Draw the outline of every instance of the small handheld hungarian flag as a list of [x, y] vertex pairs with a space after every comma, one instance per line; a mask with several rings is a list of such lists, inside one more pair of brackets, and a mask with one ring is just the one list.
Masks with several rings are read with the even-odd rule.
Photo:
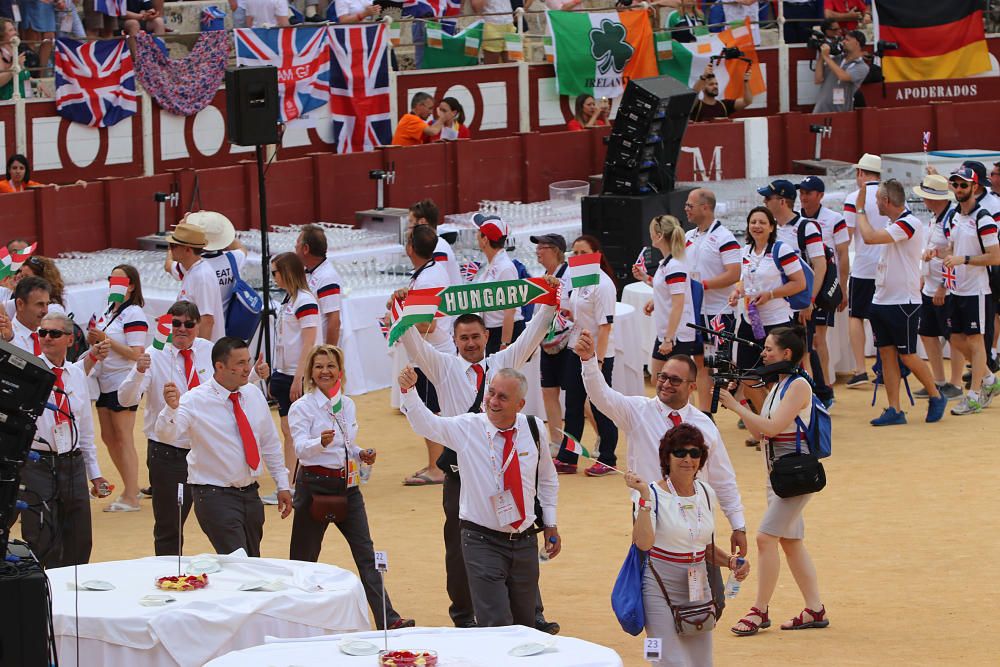
[[36, 250], [37, 248], [37, 241], [21, 251], [12, 253], [11, 258], [11, 269], [13, 273], [16, 273], [21, 267]]
[[957, 289], [957, 275], [954, 269], [946, 266], [942, 264], [942, 278], [944, 289], [953, 290]]
[[407, 329], [418, 323], [429, 323], [433, 321], [440, 305], [440, 297], [436, 288], [424, 290], [411, 290], [408, 294], [402, 308], [399, 318], [392, 323], [388, 340], [390, 346], [394, 345]]
[[580, 443], [578, 439], [561, 430], [560, 431], [566, 438], [566, 451], [576, 454], [585, 458], [592, 458], [589, 451]]
[[331, 415], [335, 416], [341, 412], [343, 408], [341, 386], [341, 382], [339, 379], [331, 391], [330, 398], [330, 402], [329, 411]]
[[600, 283], [601, 261], [601, 253], [596, 252], [582, 255], [576, 255], [569, 257], [568, 262], [572, 288], [578, 288], [591, 285], [596, 285]]
[[156, 322], [156, 328], [154, 332], [153, 347], [157, 350], [163, 350], [166, 346], [172, 342], [172, 316], [168, 313], [158, 318]]
[[110, 276], [109, 281], [109, 292], [108, 299], [109, 303], [123, 303], [130, 283], [129, 277]]

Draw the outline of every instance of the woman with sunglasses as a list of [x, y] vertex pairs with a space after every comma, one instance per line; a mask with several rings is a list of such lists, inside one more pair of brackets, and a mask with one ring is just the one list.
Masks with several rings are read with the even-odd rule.
[[[730, 630], [740, 636], [753, 635], [771, 625], [768, 606], [776, 586], [780, 567], [778, 544], [784, 551], [788, 566], [805, 602], [805, 607], [799, 615], [780, 626], [783, 631], [826, 627], [830, 624], [820, 595], [816, 570], [804, 543], [803, 511], [812, 493], [782, 499], [774, 494], [768, 477], [767, 488], [767, 508], [758, 529], [756, 540], [760, 562], [755, 606]], [[720, 391], [720, 403], [742, 418], [748, 430], [767, 442], [764, 452], [768, 473], [774, 459], [796, 451], [797, 417], [808, 427], [810, 419], [813, 393], [809, 381], [796, 373], [806, 351], [805, 329], [798, 325], [774, 329], [765, 340], [762, 358], [765, 365], [786, 362], [789, 370], [778, 375], [762, 405], [759, 415], [743, 405], [724, 389]], [[804, 453], [809, 451], [808, 442], [801, 437], [799, 445]]]
[[[284, 447], [285, 462], [289, 471], [295, 471], [296, 456], [288, 420], [289, 407], [304, 394], [304, 379], [309, 368], [306, 362], [317, 340], [319, 323], [319, 303], [309, 289], [303, 263], [297, 255], [288, 251], [274, 257], [271, 262], [271, 275], [277, 287], [286, 293], [279, 310], [275, 346], [274, 370], [269, 379], [269, 393], [278, 404]], [[265, 504], [277, 504], [276, 496], [264, 498]]]
[[94, 373], [101, 393], [96, 403], [102, 439], [123, 482], [123, 494], [102, 511], [109, 512], [130, 512], [139, 510], [138, 460], [133, 435], [137, 406], [125, 407], [119, 403], [117, 391], [128, 375], [132, 366], [144, 352], [148, 330], [148, 324], [142, 308], [144, 303], [138, 269], [130, 265], [117, 265], [108, 278], [127, 279], [124, 298], [115, 287], [109, 293], [109, 307], [87, 334], [87, 339], [91, 346], [106, 340], [111, 344], [109, 354], [96, 368]]
[[647, 636], [662, 638], [662, 663], [671, 667], [710, 667], [712, 663], [712, 630], [715, 622], [714, 614], [706, 614], [705, 632], [677, 634], [672, 608], [708, 603], [712, 600], [706, 562], [731, 569], [740, 582], [748, 576], [750, 568], [749, 559], [738, 565], [736, 555], [731, 555], [714, 543], [714, 511], [719, 505], [713, 488], [695, 477], [705, 465], [709, 452], [701, 431], [691, 424], [681, 423], [667, 431], [660, 442], [659, 457], [663, 480], [650, 484], [630, 470], [625, 476], [626, 485], [639, 494], [631, 538], [637, 548], [648, 553], [649, 560], [643, 576], [643, 601]]
[[[365, 505], [359, 484], [361, 464], [373, 465], [377, 456], [374, 449], [361, 449], [357, 443], [358, 427], [356, 407], [353, 400], [343, 394], [344, 369], [342, 349], [329, 345], [321, 345], [311, 349], [301, 367], [309, 370], [305, 375], [305, 394], [291, 405], [288, 417], [295, 453], [301, 463], [295, 483], [294, 512], [290, 546], [290, 559], [311, 562], [318, 561], [324, 536], [331, 522], [322, 517], [332, 510], [322, 503], [344, 496], [342, 511], [335, 524], [349, 544], [377, 629], [383, 629], [383, 603], [381, 583], [375, 567], [373, 547]], [[400, 617], [385, 594], [385, 616], [390, 629], [414, 626], [414, 621]]]

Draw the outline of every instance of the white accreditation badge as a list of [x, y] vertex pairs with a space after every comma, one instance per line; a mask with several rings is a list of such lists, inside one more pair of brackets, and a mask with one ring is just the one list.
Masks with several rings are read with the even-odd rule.
[[59, 453], [64, 453], [72, 450], [72, 439], [71, 426], [69, 422], [62, 422], [55, 425], [53, 430], [54, 440], [53, 445]]
[[360, 474], [359, 465], [357, 459], [353, 456], [347, 456], [347, 487], [351, 488], [359, 486]]
[[644, 660], [651, 662], [660, 662], [662, 654], [661, 639], [659, 638], [647, 638], [644, 641]]
[[694, 564], [688, 567], [688, 591], [689, 601], [692, 603], [703, 599], [704, 589], [704, 585], [703, 578]]
[[490, 497], [491, 502], [499, 524], [504, 525], [514, 524], [524, 518], [515, 503], [510, 490], [504, 490]]
[[842, 106], [846, 104], [846, 89], [842, 86], [835, 86], [833, 89], [833, 98], [832, 96], [833, 105], [838, 106]]

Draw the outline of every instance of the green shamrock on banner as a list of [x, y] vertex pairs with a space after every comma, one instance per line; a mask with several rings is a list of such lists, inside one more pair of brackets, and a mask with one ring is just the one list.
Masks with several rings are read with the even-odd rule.
[[599, 74], [606, 74], [613, 69], [616, 73], [621, 73], [634, 52], [633, 48], [626, 40], [626, 28], [619, 23], [604, 19], [599, 28], [590, 29], [591, 52], [597, 63]]

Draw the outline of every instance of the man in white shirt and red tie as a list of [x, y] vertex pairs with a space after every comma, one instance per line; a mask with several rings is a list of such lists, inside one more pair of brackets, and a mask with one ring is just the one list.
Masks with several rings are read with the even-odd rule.
[[29, 509], [20, 512], [22, 537], [26, 540], [44, 567], [51, 568], [88, 563], [92, 546], [92, 531], [88, 483], [90, 479], [90, 493], [102, 497], [110, 494], [99, 467], [94, 440], [94, 429], [89, 390], [85, 372], [78, 366], [66, 363], [66, 352], [72, 344], [73, 321], [61, 313], [44, 316], [38, 331], [41, 347], [41, 359], [55, 374], [55, 384], [49, 400], [58, 410], [46, 409], [37, 421], [37, 430], [32, 450], [40, 456], [36, 461], [28, 460], [20, 471], [24, 490], [19, 493], [19, 499], [29, 504]]
[[[493, 627], [515, 624], [533, 627], [535, 620], [539, 560], [536, 533], [534, 529], [536, 494], [541, 508], [546, 553], [551, 559], [559, 554], [561, 543], [556, 523], [558, 478], [548, 450], [548, 441], [538, 441], [545, 428], [538, 418], [521, 414], [528, 382], [520, 372], [505, 367], [495, 373], [485, 393], [482, 413], [468, 413], [450, 417], [439, 417], [430, 412], [412, 389], [416, 382], [416, 373], [408, 366], [400, 375], [399, 382], [402, 393], [401, 408], [418, 435], [443, 443], [457, 453], [462, 479], [459, 513], [462, 530], [462, 547], [476, 619], [480, 627]], [[527, 422], [535, 419], [534, 430]]]
[[47, 312], [50, 299], [50, 285], [46, 280], [35, 276], [26, 276], [19, 281], [12, 294], [15, 305], [15, 315], [10, 321], [12, 337], [4, 339], [8, 342], [36, 356], [41, 356], [42, 350], [36, 331]]
[[174, 382], [166, 382], [163, 389], [164, 406], [156, 422], [156, 433], [160, 442], [175, 442], [184, 437], [189, 438], [190, 452], [187, 457], [188, 483], [191, 487], [194, 510], [200, 526], [218, 553], [230, 553], [243, 547], [250, 557], [259, 557], [264, 520], [264, 512], [256, 479], [261, 473], [262, 459], [277, 487], [278, 508], [284, 519], [292, 510], [288, 472], [284, 465], [282, 444], [265, 398], [257, 387], [248, 383], [252, 368], [247, 344], [238, 338], [222, 337], [212, 348], [213, 378], [182, 394]]

